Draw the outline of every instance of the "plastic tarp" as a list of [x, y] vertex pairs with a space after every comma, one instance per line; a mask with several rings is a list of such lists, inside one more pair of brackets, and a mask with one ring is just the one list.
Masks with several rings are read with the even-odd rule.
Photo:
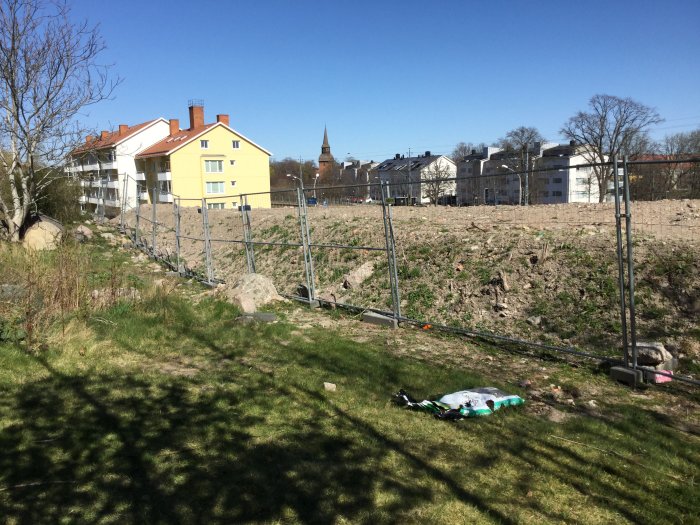
[[516, 395], [510, 395], [494, 387], [484, 387], [460, 391], [445, 395], [436, 400], [429, 400], [417, 401], [403, 390], [394, 395], [394, 400], [400, 405], [433, 413], [439, 418], [448, 419], [459, 419], [463, 418], [489, 415], [502, 407], [520, 405], [524, 403], [523, 399]]

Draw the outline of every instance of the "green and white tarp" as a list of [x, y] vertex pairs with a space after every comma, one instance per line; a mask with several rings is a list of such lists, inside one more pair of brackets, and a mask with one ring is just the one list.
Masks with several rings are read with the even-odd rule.
[[493, 387], [484, 387], [460, 391], [445, 395], [434, 401], [430, 400], [416, 401], [409, 396], [405, 391], [401, 390], [394, 397], [399, 404], [412, 408], [421, 409], [432, 413], [440, 417], [457, 419], [463, 417], [472, 417], [489, 415], [502, 407], [520, 405], [524, 403], [523, 399], [516, 395], [511, 395]]

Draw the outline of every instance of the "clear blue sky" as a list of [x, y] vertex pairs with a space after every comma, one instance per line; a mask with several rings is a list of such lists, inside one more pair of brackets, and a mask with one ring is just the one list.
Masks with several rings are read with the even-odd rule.
[[632, 98], [657, 109], [666, 120], [653, 131], [654, 136], [700, 128], [700, 0], [589, 0], [583, 3], [558, 0], [448, 0], [261, 1], [221, 0], [155, 2], [124, 0], [113, 3], [73, 0], [73, 15], [99, 24], [108, 47], [102, 57], [124, 81], [112, 100], [91, 108], [84, 118], [87, 124], [106, 129], [122, 123], [133, 124], [157, 117], [178, 118], [186, 125], [188, 98], [204, 99], [206, 121], [213, 121], [216, 113], [229, 113], [232, 127], [274, 153], [274, 160], [288, 157], [318, 159], [325, 123], [334, 156], [341, 161], [348, 153], [357, 158], [380, 160], [407, 150], [449, 153], [458, 141], [492, 143], [513, 127], [536, 126], [548, 140], [559, 141], [559, 127], [597, 92]]

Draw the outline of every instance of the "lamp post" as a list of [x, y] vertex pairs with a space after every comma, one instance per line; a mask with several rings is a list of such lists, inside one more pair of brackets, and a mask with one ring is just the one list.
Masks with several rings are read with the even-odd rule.
[[315, 200], [317, 198], [316, 191], [316, 185], [320, 176], [320, 174], [318, 173], [316, 173], [314, 181], [313, 190], [313, 195]]
[[500, 167], [509, 171], [516, 175], [518, 177], [519, 187], [519, 192], [518, 205], [522, 205], [522, 182], [521, 175], [511, 168], [506, 165], [501, 165]]

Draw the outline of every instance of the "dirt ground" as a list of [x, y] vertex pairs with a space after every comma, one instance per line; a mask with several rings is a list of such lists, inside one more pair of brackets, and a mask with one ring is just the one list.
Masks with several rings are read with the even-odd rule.
[[[614, 204], [591, 204], [479, 207], [392, 207], [402, 315], [410, 318], [557, 345], [573, 346], [607, 355], [620, 355], [621, 335]], [[689, 374], [700, 369], [700, 254], [700, 200], [667, 200], [632, 203], [631, 218], [635, 268], [637, 339], [663, 341], [687, 363]], [[384, 227], [380, 205], [367, 204], [312, 208], [308, 209], [317, 296], [328, 300], [389, 311], [393, 309], [388, 277]], [[305, 275], [296, 208], [252, 209], [251, 218], [257, 272], [272, 278], [279, 291], [294, 296]], [[215, 277], [231, 284], [247, 271], [241, 213], [234, 210], [208, 210]], [[181, 257], [189, 268], [203, 273], [205, 265], [202, 215], [195, 207], [180, 209]], [[175, 252], [175, 215], [172, 207], [158, 206], [157, 251], [172, 257]], [[152, 228], [150, 207], [141, 206], [141, 239], [150, 246]], [[134, 213], [127, 215], [127, 225], [135, 227]]]

